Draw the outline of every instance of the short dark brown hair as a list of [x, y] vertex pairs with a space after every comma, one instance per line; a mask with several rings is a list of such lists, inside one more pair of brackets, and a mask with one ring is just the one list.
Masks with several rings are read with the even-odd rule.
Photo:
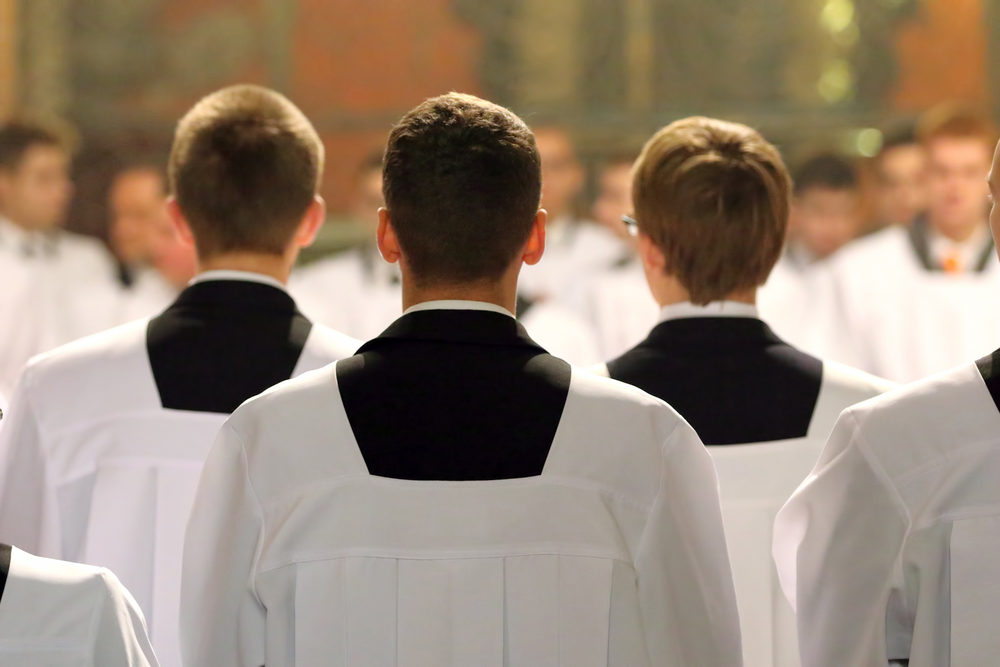
[[920, 118], [917, 124], [917, 138], [925, 145], [937, 138], [961, 138], [980, 139], [992, 150], [996, 142], [997, 130], [989, 115], [977, 106], [962, 102], [952, 101], [939, 104], [925, 112]]
[[293, 103], [278, 93], [260, 86], [238, 85], [222, 89], [200, 100], [180, 121], [177, 127], [168, 165], [168, 176], [171, 190], [192, 229], [200, 258], [239, 250], [274, 254], [283, 253], [314, 199], [322, 174], [324, 154], [323, 146], [312, 124]]
[[29, 149], [36, 146], [54, 147], [69, 152], [69, 142], [56, 129], [36, 121], [18, 120], [12, 120], [0, 126], [0, 168], [11, 170], [16, 170]]
[[737, 290], [754, 288], [764, 283], [782, 251], [787, 225], [791, 182], [779, 152], [756, 131], [744, 125], [703, 117], [692, 117], [675, 122], [660, 130], [647, 142], [635, 165], [633, 181], [633, 199], [640, 230], [665, 254], [667, 273], [676, 277], [689, 293], [692, 303], [703, 304], [724, 298]]
[[799, 164], [795, 169], [793, 174], [794, 192], [798, 196], [806, 191], [816, 188], [823, 188], [831, 190], [855, 190], [859, 187], [857, 171], [853, 161], [839, 154], [832, 152], [824, 152], [813, 155]]
[[451, 93], [426, 100], [406, 114], [391, 131], [384, 156], [383, 191], [394, 229], [416, 283], [423, 285], [497, 280], [510, 265], [528, 237], [540, 202], [540, 159], [531, 130], [512, 111], [470, 95]]

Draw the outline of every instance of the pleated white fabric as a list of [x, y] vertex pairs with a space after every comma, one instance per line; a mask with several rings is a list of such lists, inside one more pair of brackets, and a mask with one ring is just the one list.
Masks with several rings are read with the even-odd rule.
[[968, 364], [910, 385], [844, 411], [813, 470], [781, 510], [775, 524], [774, 554], [783, 590], [796, 609], [802, 660], [807, 667], [886, 664], [887, 660], [908, 659], [910, 667], [994, 665], [1000, 652], [1000, 638], [995, 622], [1000, 610], [1000, 486], [1000, 415], [975, 364]]
[[15, 667], [155, 667], [157, 663], [148, 639], [142, 614], [132, 597], [111, 572], [105, 569], [36, 557], [15, 547], [11, 551], [10, 567], [0, 606], [0, 664]]
[[774, 519], [779, 509], [816, 462], [836, 419], [842, 410], [891, 388], [892, 384], [828, 361], [824, 366], [820, 392], [807, 435], [801, 438], [773, 442], [708, 447], [719, 477], [722, 512], [741, 621], [744, 663], [749, 667], [795, 667], [800, 664], [795, 617], [781, 590], [771, 553]]
[[187, 534], [182, 595], [184, 658], [188, 667], [262, 664], [272, 667], [325, 665], [478, 666], [648, 666], [740, 664], [739, 630], [711, 461], [691, 428], [662, 402], [619, 383], [574, 372], [565, 410], [543, 472], [539, 477], [488, 481], [409, 481], [369, 476], [344, 412], [333, 369], [324, 369], [283, 384], [242, 406], [225, 426], [207, 462]]
[[[14, 543], [40, 555], [106, 567], [117, 574], [142, 607], [161, 663], [171, 667], [180, 665], [178, 618], [183, 540], [201, 469], [213, 439], [228, 415], [213, 413], [163, 409], [149, 363], [145, 341], [148, 320], [141, 320], [77, 342], [33, 360], [26, 370], [0, 435], [0, 540]], [[315, 326], [300, 357], [295, 374], [316, 368], [353, 352], [355, 341]]]

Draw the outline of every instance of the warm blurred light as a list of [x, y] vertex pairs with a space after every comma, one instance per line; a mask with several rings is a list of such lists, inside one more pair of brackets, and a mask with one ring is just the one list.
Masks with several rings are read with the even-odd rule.
[[907, 0], [881, 0], [881, 3], [886, 6], [892, 8], [898, 8], [902, 6]]
[[833, 41], [840, 47], [847, 49], [853, 48], [858, 42], [860, 38], [860, 31], [856, 23], [852, 23], [843, 30], [832, 35]]
[[872, 157], [877, 155], [883, 144], [883, 136], [882, 132], [874, 128], [864, 128], [857, 132], [855, 139], [855, 148], [860, 155], [867, 157]]
[[853, 87], [854, 79], [849, 63], [843, 59], [833, 59], [826, 64], [817, 84], [817, 90], [820, 96], [828, 103], [833, 104], [844, 100], [849, 97]]
[[835, 34], [839, 33], [849, 28], [852, 24], [854, 20], [855, 9], [854, 4], [851, 0], [827, 0], [822, 10], [820, 18], [821, 23], [830, 33]]

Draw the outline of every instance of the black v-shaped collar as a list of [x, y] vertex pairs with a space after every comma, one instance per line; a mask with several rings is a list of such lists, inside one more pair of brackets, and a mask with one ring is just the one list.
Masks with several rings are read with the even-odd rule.
[[994, 403], [1000, 412], [1000, 349], [976, 361], [976, 365], [984, 381]]
[[3, 594], [7, 580], [10, 567], [12, 548], [10, 545], [0, 544], [0, 601], [2, 601]]
[[[929, 225], [925, 215], [920, 215], [911, 225], [908, 231], [908, 237], [912, 248], [920, 265], [928, 272], [942, 272], [943, 268], [931, 257], [929, 238]], [[972, 272], [979, 273], [983, 272], [987, 266], [994, 252], [994, 242], [992, 235], [988, 235], [988, 239], [972, 267]]]

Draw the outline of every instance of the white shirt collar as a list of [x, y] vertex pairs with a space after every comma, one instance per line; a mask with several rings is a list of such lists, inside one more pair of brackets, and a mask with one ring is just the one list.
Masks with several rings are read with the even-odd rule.
[[16, 224], [5, 216], [0, 215], [0, 244], [13, 248], [26, 249], [36, 249], [47, 243], [50, 250], [55, 250], [62, 229], [39, 230], [26, 229]]
[[514, 318], [514, 314], [501, 306], [491, 303], [479, 301], [465, 300], [434, 300], [416, 304], [406, 309], [403, 314], [405, 315], [414, 312], [433, 310], [468, 310], [494, 312]]
[[282, 291], [287, 292], [286, 286], [272, 276], [262, 274], [253, 272], [233, 270], [213, 270], [203, 272], [195, 276], [188, 284], [191, 285], [204, 282], [220, 280], [239, 281], [252, 282], [272, 286]]
[[982, 254], [989, 235], [987, 225], [979, 225], [976, 230], [967, 240], [960, 242], [955, 242], [933, 229], [928, 230], [928, 242], [930, 254], [933, 260], [941, 264], [947, 259], [950, 255], [959, 261], [962, 272], [970, 271]]
[[759, 312], [755, 305], [740, 302], [728, 301], [716, 301], [703, 306], [699, 306], [688, 302], [684, 302], [662, 306], [660, 313], [660, 322], [676, 319], [688, 318], [713, 317], [759, 318]]

